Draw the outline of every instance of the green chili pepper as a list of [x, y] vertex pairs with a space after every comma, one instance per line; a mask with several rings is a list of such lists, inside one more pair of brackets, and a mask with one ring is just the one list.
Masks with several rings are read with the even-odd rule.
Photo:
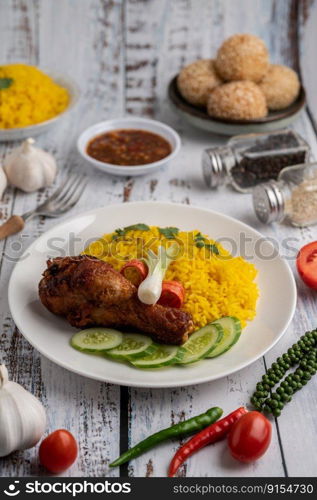
[[124, 453], [118, 458], [110, 464], [110, 467], [116, 467], [139, 456], [143, 453], [160, 443], [168, 439], [191, 434], [201, 430], [215, 422], [222, 416], [223, 410], [218, 407], [213, 407], [206, 412], [183, 422], [181, 422], [170, 427], [162, 430], [152, 435], [140, 442], [135, 446]]

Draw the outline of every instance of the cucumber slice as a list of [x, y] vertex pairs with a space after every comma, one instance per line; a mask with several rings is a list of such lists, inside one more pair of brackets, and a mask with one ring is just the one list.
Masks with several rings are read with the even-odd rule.
[[180, 362], [183, 355], [181, 348], [176, 346], [166, 345], [154, 345], [155, 349], [152, 354], [130, 361], [135, 367], [140, 368], [158, 368], [166, 366]]
[[126, 333], [128, 334], [123, 334], [123, 340], [121, 344], [114, 348], [107, 351], [106, 355], [112, 358], [121, 360], [130, 359], [135, 359], [141, 357], [147, 356], [151, 354], [155, 351], [155, 347], [152, 340], [148, 337], [140, 334]]
[[72, 347], [76, 349], [84, 352], [93, 353], [101, 353], [108, 350], [116, 347], [122, 343], [122, 333], [116, 330], [111, 329], [107, 328], [91, 328], [82, 330], [74, 335], [73, 336], [70, 342]]
[[221, 340], [223, 336], [223, 330], [221, 326], [217, 324], [211, 323], [193, 333], [181, 348], [184, 353], [182, 360], [179, 362], [182, 364], [187, 364], [192, 363], [204, 358], [212, 352], [217, 346]]
[[241, 324], [239, 319], [232, 317], [227, 316], [213, 322], [214, 325], [219, 325], [223, 328], [224, 334], [222, 339], [220, 343], [216, 347], [207, 357], [212, 358], [216, 357], [224, 353], [230, 349], [238, 340], [241, 334]]

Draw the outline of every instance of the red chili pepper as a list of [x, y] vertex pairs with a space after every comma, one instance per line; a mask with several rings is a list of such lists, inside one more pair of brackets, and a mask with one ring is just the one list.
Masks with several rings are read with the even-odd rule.
[[162, 286], [162, 290], [160, 298], [158, 304], [163, 306], [167, 306], [176, 308], [180, 308], [184, 302], [185, 292], [183, 285], [177, 281], [163, 281]]
[[120, 273], [127, 279], [137, 287], [139, 286], [141, 282], [145, 279], [148, 273], [148, 269], [146, 265], [143, 261], [137, 259], [133, 259], [126, 263], [121, 269]]
[[222, 419], [207, 427], [198, 433], [181, 447], [178, 450], [174, 456], [169, 466], [168, 477], [174, 477], [179, 468], [189, 457], [202, 448], [212, 443], [219, 441], [227, 435], [235, 422], [239, 420], [242, 416], [248, 412], [245, 407], [240, 407]]

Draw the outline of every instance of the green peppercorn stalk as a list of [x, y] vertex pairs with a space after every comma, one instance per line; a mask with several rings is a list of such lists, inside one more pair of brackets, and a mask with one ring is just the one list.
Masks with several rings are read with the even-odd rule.
[[[301, 389], [316, 373], [317, 369], [317, 329], [306, 333], [284, 354], [276, 360], [262, 377], [262, 380], [256, 386], [256, 390], [251, 398], [251, 403], [258, 411], [271, 413], [276, 417], [280, 416], [282, 410], [286, 403], [290, 402], [294, 393]], [[288, 370], [295, 367], [297, 365], [299, 366], [282, 380]], [[281, 381], [275, 391], [271, 390]]]

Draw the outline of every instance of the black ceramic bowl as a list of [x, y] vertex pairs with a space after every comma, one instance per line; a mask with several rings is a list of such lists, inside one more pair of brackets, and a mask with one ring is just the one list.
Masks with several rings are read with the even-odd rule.
[[210, 117], [204, 108], [192, 105], [185, 100], [180, 93], [177, 86], [177, 74], [171, 81], [168, 87], [168, 93], [170, 101], [172, 102], [176, 111], [189, 123], [199, 128], [215, 133], [227, 135], [233, 135], [245, 133], [268, 132], [280, 129], [289, 125], [293, 122], [304, 107], [306, 102], [305, 89], [301, 86], [298, 98], [288, 107], [284, 109], [275, 111], [270, 111], [266, 117], [253, 120], [240, 120], [222, 119]]

